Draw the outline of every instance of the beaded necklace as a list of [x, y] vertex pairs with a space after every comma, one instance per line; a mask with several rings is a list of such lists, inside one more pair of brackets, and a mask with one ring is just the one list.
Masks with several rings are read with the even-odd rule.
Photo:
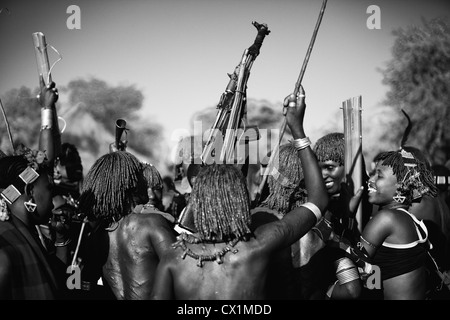
[[192, 244], [198, 244], [202, 242], [202, 240], [192, 235], [183, 232], [177, 237], [177, 241], [171, 246], [175, 249], [180, 246], [183, 250], [183, 253], [181, 257], [183, 259], [185, 259], [186, 255], [192, 258], [197, 260], [197, 267], [203, 267], [203, 261], [215, 261], [219, 264], [223, 264], [222, 258], [226, 253], [230, 251], [234, 254], [238, 253], [238, 249], [233, 248], [240, 240], [240, 238], [236, 238], [229, 242], [227, 244], [224, 248], [217, 252], [213, 254], [207, 255], [197, 254], [193, 252], [187, 247], [185, 242]]

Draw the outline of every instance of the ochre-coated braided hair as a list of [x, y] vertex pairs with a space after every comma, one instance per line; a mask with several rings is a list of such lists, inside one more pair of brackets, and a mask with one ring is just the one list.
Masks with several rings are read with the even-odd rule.
[[277, 169], [280, 174], [275, 176], [273, 175], [269, 176], [267, 180], [270, 189], [270, 193], [266, 199], [262, 202], [260, 206], [275, 210], [284, 215], [285, 214], [301, 204], [306, 203], [307, 192], [304, 185], [303, 178], [303, 170], [300, 158], [294, 146], [291, 143], [280, 146], [279, 152], [279, 165]]
[[434, 197], [437, 195], [437, 190], [431, 170], [429, 170], [424, 162], [420, 161], [411, 153], [402, 149], [399, 151], [393, 151], [383, 152], [379, 154], [374, 158], [374, 162], [383, 165], [391, 167], [399, 185], [397, 189], [400, 195], [405, 197], [405, 201], [402, 203], [409, 205], [413, 200], [421, 198], [424, 195], [428, 195]]
[[342, 166], [346, 163], [344, 162], [345, 156], [345, 137], [343, 133], [338, 132], [334, 132], [325, 135], [316, 141], [313, 150], [316, 155], [318, 161], [320, 162], [333, 161], [337, 163]]
[[136, 205], [146, 203], [148, 199], [146, 184], [143, 175], [143, 167], [141, 162], [133, 155], [125, 151], [117, 151], [111, 153], [105, 154], [96, 161], [88, 172], [86, 176], [83, 184], [79, 201], [80, 212], [85, 213], [89, 219], [98, 220], [103, 220], [106, 225], [119, 221], [122, 217], [128, 215]]
[[148, 188], [152, 188], [161, 189], [163, 188], [163, 181], [161, 176], [159, 172], [155, 166], [149, 163], [143, 162], [142, 163], [143, 171], [143, 175], [146, 182], [147, 182]]
[[200, 237], [203, 241], [211, 241], [215, 242], [228, 241], [238, 238], [245, 239], [251, 232], [249, 226], [251, 221], [250, 216], [250, 202], [245, 179], [240, 169], [233, 165], [227, 164], [214, 164], [204, 167], [198, 174], [189, 200], [192, 204], [194, 213], [194, 221]]

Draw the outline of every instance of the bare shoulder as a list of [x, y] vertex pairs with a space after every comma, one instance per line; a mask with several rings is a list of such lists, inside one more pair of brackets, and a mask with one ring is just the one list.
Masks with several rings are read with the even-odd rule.
[[391, 233], [388, 231], [393, 229], [391, 228], [397, 224], [398, 216], [395, 212], [395, 210], [389, 209], [380, 210], [370, 219], [365, 228], [365, 232], [377, 232], [383, 231], [383, 233]]
[[397, 216], [395, 210], [391, 209], [381, 209], [373, 216], [372, 220], [379, 222], [387, 223], [391, 223], [394, 222]]
[[149, 214], [138, 214], [132, 213], [125, 218], [120, 228], [126, 238], [132, 235], [135, 237], [145, 237], [149, 236], [152, 237], [156, 237], [170, 241], [175, 241], [176, 233], [173, 227], [173, 224], [167, 220], [164, 216], [155, 213]]
[[139, 214], [133, 213], [128, 216], [128, 222], [136, 228], [139, 228], [151, 226], [159, 226], [163, 227], [172, 225], [171, 221], [164, 216], [169, 214], [165, 213], [163, 214], [155, 213], [145, 213]]

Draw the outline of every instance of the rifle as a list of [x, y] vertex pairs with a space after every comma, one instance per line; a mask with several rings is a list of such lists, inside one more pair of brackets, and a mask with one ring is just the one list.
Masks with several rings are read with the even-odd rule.
[[[52, 111], [52, 125], [50, 129], [41, 130], [39, 140], [39, 149], [45, 151], [49, 161], [53, 162], [56, 157], [61, 153], [61, 133], [59, 128], [57, 112], [56, 111], [56, 106], [54, 106]], [[51, 71], [52, 68], [61, 58], [54, 63], [52, 67], [50, 67], [47, 49], [47, 44], [45, 36], [42, 32], [34, 32], [32, 36], [38, 68], [38, 76], [42, 75], [46, 86], [47, 85], [52, 82]]]
[[[364, 171], [362, 152], [362, 127], [361, 123], [362, 103], [362, 97], [358, 96], [347, 100], [343, 102], [344, 137], [345, 143], [345, 150], [344, 163], [345, 177], [342, 182], [347, 183], [350, 188], [349, 192], [353, 195], [363, 184], [363, 169]], [[358, 223], [358, 228], [359, 232], [362, 232], [363, 223], [362, 208], [362, 202], [361, 200], [355, 213], [355, 217], [351, 216], [346, 217], [348, 220], [347, 230], [353, 230], [355, 221], [355, 218]]]
[[[258, 31], [254, 42], [249, 48], [245, 50], [238, 65], [232, 74], [227, 74], [230, 78], [228, 84], [217, 105], [218, 110], [215, 121], [211, 129], [200, 159], [205, 164], [212, 164], [216, 158], [216, 150], [220, 145], [220, 137], [223, 142], [219, 156], [220, 162], [231, 163], [241, 163], [241, 159], [237, 159], [235, 152], [236, 143], [240, 141], [245, 134], [245, 142], [259, 140], [259, 132], [257, 126], [248, 126], [246, 116], [246, 87], [252, 65], [254, 61], [259, 54], [262, 43], [266, 35], [270, 33], [266, 24], [260, 24], [254, 21], [252, 23]], [[238, 133], [241, 133], [241, 123], [244, 122], [244, 130], [238, 139]]]
[[[307, 52], [305, 57], [297, 80], [295, 85], [293, 93], [296, 97], [300, 89], [301, 83], [309, 60], [322, 19], [326, 6], [327, 0], [324, 0], [316, 23], [310, 43], [308, 47]], [[286, 125], [286, 119], [284, 118], [281, 126], [280, 131], [279, 141], [272, 151], [270, 157], [268, 164], [264, 172], [262, 180], [258, 188], [255, 198], [254, 203], [257, 204], [262, 193], [267, 180], [268, 175], [271, 175], [274, 170], [274, 159], [278, 158], [279, 152], [279, 148], [285, 131]], [[284, 116], [287, 110], [283, 110], [283, 114]]]
[[121, 151], [125, 151], [127, 146], [127, 141], [126, 139], [122, 140], [121, 141], [123, 133], [123, 132], [128, 130], [130, 130], [126, 128], [126, 121], [123, 119], [117, 119], [116, 122], [115, 141], [115, 146], [117, 150]]

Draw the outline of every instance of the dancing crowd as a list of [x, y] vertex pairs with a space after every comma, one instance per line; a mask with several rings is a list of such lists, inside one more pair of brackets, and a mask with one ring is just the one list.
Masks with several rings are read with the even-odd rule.
[[[46, 84], [41, 76], [39, 99], [42, 123], [39, 135], [39, 150], [32, 150], [23, 145], [16, 147], [13, 154], [0, 152], [0, 299], [17, 300], [97, 300], [365, 300], [418, 300], [449, 299], [450, 275], [450, 250], [449, 169], [432, 165], [417, 146], [402, 145], [398, 150], [387, 150], [375, 156], [373, 169], [369, 173], [364, 167], [363, 184], [356, 192], [345, 172], [345, 138], [342, 132], [330, 132], [313, 143], [304, 131], [304, 120], [307, 112], [305, 91], [302, 86], [297, 94], [289, 94], [284, 100], [284, 115], [293, 139], [279, 148], [279, 159], [276, 173], [268, 176], [265, 191], [255, 199], [251, 197], [245, 170], [240, 165], [184, 163], [191, 192], [184, 194], [176, 189], [173, 177], [163, 177], [155, 166], [141, 160], [125, 148], [113, 149], [98, 158], [84, 177], [82, 161], [75, 145], [61, 141], [55, 104], [60, 96], [54, 82]], [[363, 222], [355, 219], [358, 208], [362, 208]]]

